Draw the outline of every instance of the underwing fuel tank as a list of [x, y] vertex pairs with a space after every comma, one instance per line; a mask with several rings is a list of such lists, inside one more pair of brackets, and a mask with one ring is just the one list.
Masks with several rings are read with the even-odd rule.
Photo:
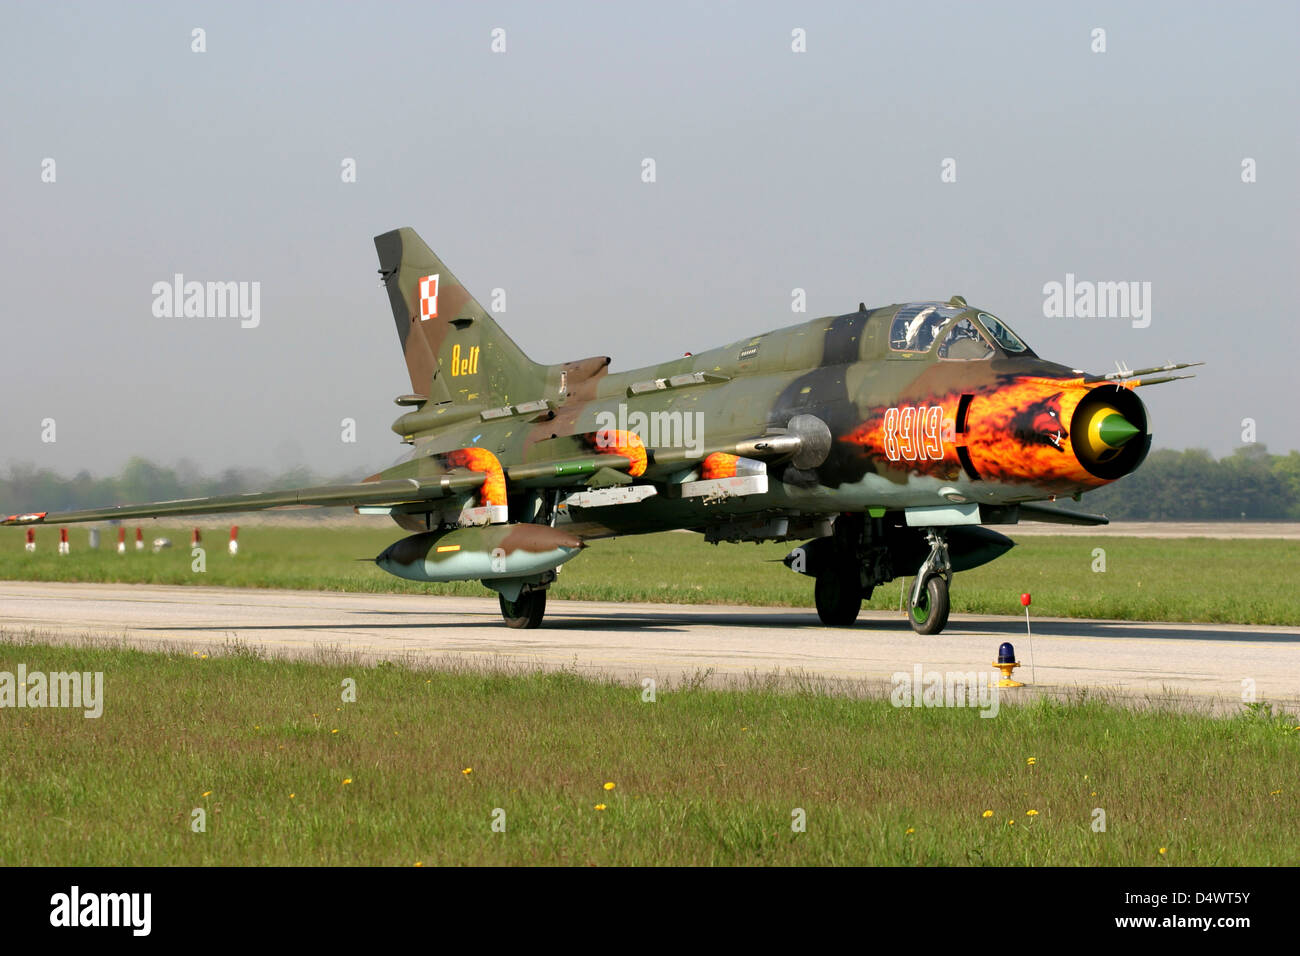
[[571, 533], [544, 525], [517, 523], [424, 532], [399, 540], [384, 550], [374, 561], [380, 568], [398, 577], [419, 582], [441, 582], [519, 578], [548, 572], [574, 557], [585, 546], [581, 539]]

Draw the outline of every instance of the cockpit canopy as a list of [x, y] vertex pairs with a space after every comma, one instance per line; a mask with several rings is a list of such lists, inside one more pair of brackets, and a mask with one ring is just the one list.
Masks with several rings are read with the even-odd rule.
[[1029, 353], [1028, 347], [1004, 322], [985, 312], [977, 312], [964, 306], [935, 302], [921, 302], [903, 305], [894, 316], [890, 332], [890, 347], [893, 351], [914, 353], [929, 352], [938, 340], [938, 358], [952, 360], [979, 360], [991, 358], [998, 350], [1008, 354]]

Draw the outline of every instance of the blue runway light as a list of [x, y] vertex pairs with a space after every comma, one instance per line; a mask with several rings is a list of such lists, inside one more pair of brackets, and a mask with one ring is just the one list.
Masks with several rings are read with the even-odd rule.
[[1009, 642], [1004, 642], [999, 646], [997, 659], [992, 665], [1002, 673], [1002, 678], [992, 685], [999, 688], [1010, 688], [1025, 686], [1020, 682], [1013, 680], [1011, 676], [1014, 670], [1021, 665], [1016, 659], [1013, 645]]

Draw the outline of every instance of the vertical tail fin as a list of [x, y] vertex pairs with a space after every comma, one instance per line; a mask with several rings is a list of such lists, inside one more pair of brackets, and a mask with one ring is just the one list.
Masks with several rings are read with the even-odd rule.
[[449, 402], [492, 406], [536, 399], [545, 387], [546, 369], [528, 358], [411, 228], [402, 228], [374, 237], [381, 275], [386, 286], [414, 393], [427, 396], [432, 403]]

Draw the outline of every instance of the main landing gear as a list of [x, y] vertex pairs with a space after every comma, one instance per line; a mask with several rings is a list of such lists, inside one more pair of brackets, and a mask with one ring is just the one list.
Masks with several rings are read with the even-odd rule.
[[815, 578], [815, 605], [820, 619], [825, 626], [850, 627], [858, 616], [863, 600], [871, 596], [871, 587], [865, 583], [862, 550], [865, 527], [861, 515], [843, 515], [836, 521], [831, 535], [809, 545], [807, 551], [796, 549], [803, 562], [797, 566], [787, 559], [788, 565], [801, 573], [811, 573]]
[[542, 589], [522, 591], [514, 601], [509, 601], [503, 594], [499, 594], [500, 609], [505, 623], [508, 627], [520, 629], [533, 629], [539, 627], [545, 613], [546, 601], [546, 591]]
[[[558, 572], [558, 567], [531, 578], [514, 581], [504, 581], [484, 584], [497, 590], [501, 615], [506, 626], [515, 629], [536, 629], [541, 625], [546, 609], [547, 589], [557, 578]], [[529, 492], [521, 507], [527, 523], [554, 526], [555, 508], [559, 498], [559, 491], [536, 490]], [[514, 600], [506, 598], [508, 593], [514, 594]]]
[[815, 604], [820, 619], [825, 626], [847, 627], [854, 623], [860, 611], [863, 595], [860, 571], [856, 565], [842, 568], [828, 568], [815, 579]]

